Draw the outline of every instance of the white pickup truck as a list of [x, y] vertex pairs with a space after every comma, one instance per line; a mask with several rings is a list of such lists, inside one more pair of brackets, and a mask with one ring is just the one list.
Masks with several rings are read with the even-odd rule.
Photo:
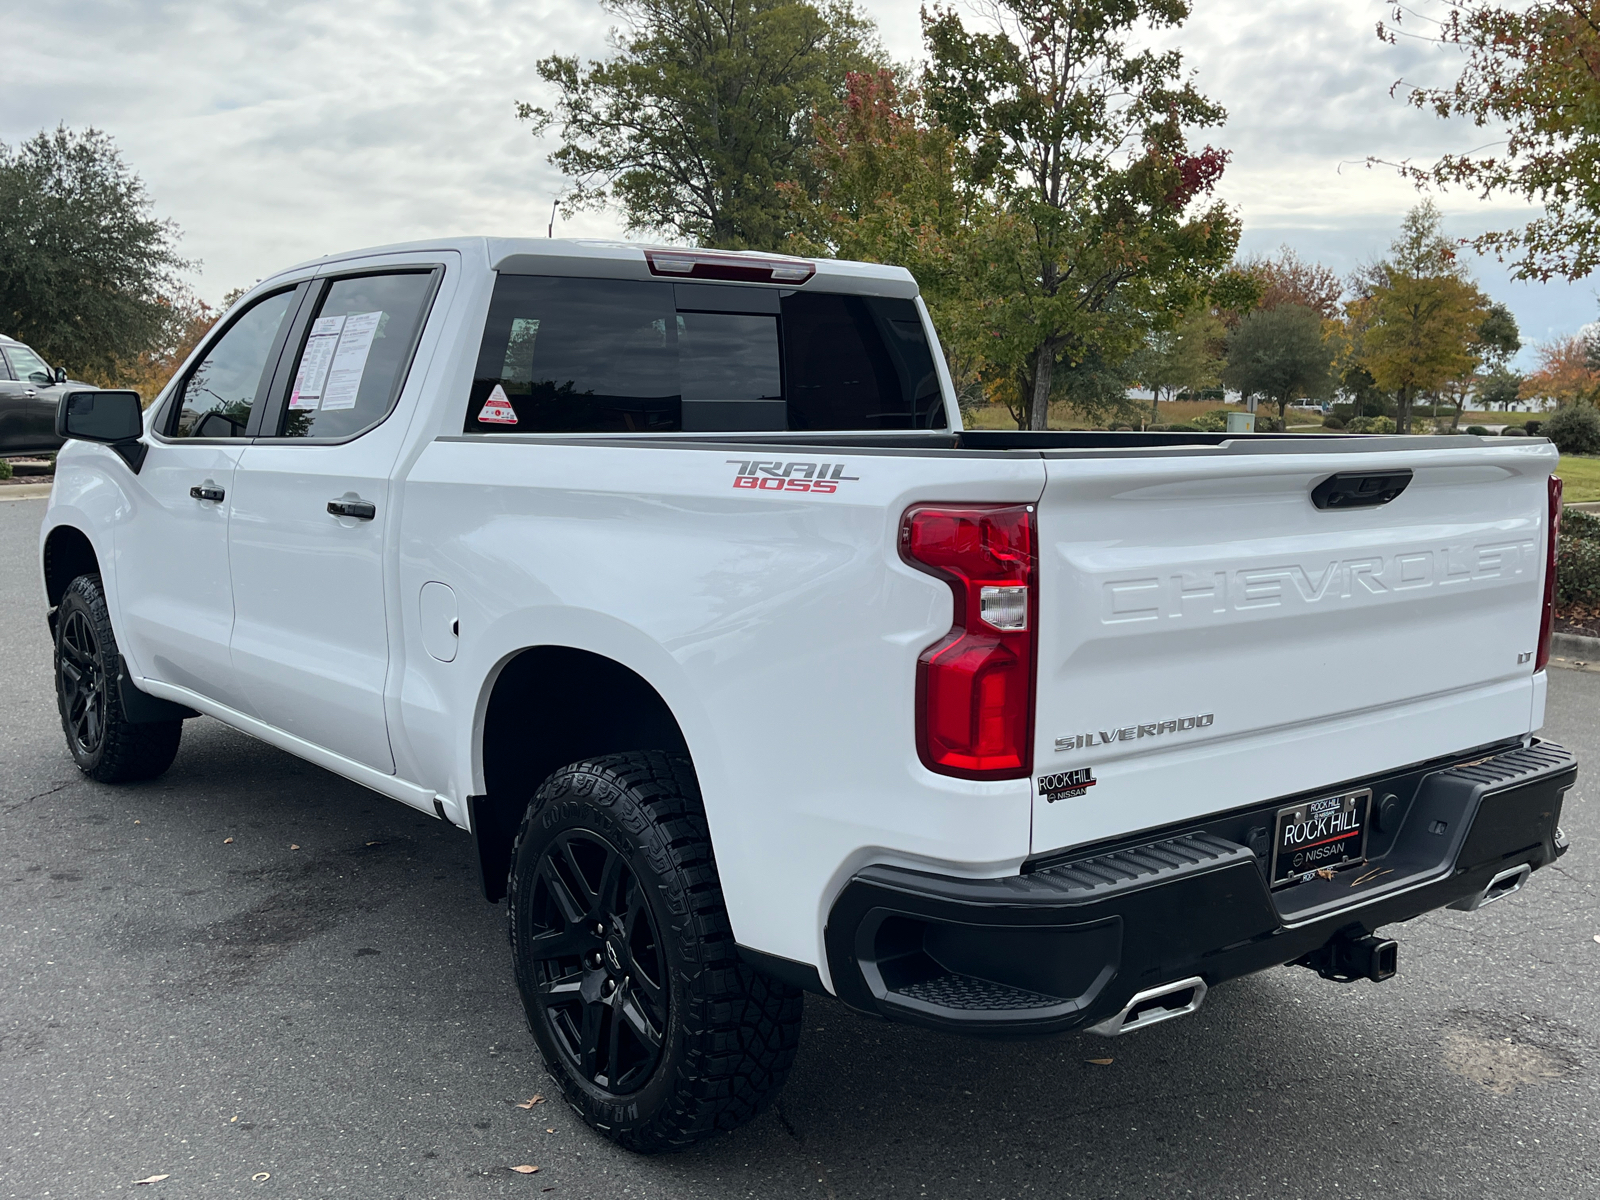
[[1449, 904], [1470, 909], [1510, 893], [1565, 850], [1559, 807], [1577, 772], [1569, 752], [1541, 740], [1559, 499], [1555, 449], [1536, 438], [965, 432], [928, 315], [907, 272], [879, 266], [578, 241], [462, 239], [359, 251], [285, 270], [240, 299], [143, 416], [133, 393], [75, 392], [59, 408], [63, 449], [39, 543], [65, 735], [79, 767], [105, 784], [154, 777], [174, 760], [184, 719], [203, 713], [472, 833], [488, 900], [507, 898], [515, 974], [539, 1050], [565, 1095], [597, 1130], [636, 1150], [671, 1149], [748, 1119], [777, 1093], [796, 1051], [803, 989], [894, 1020], [977, 1034], [1119, 1033], [1190, 1012], [1223, 980], [1290, 962], [1342, 981], [1393, 975], [1397, 947], [1374, 931]]

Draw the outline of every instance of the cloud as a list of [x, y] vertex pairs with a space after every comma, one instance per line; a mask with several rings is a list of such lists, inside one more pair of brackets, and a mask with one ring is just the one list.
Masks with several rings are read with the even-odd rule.
[[[593, 0], [365, 0], [360, 4], [211, 0], [78, 0], [11, 7], [6, 20], [8, 45], [27, 48], [32, 70], [0, 75], [0, 138], [12, 143], [59, 122], [105, 129], [146, 181], [159, 211], [184, 229], [183, 253], [204, 262], [198, 289], [211, 299], [295, 261], [357, 246], [460, 233], [543, 234], [564, 181], [544, 159], [552, 147], [513, 119], [514, 100], [548, 101], [533, 67], [547, 53], [602, 56], [611, 19]], [[1382, 251], [1417, 193], [1388, 167], [1367, 168], [1366, 157], [1421, 160], [1490, 139], [1467, 125], [1439, 121], [1389, 94], [1396, 81], [1447, 82], [1458, 68], [1458, 53], [1410, 39], [1386, 47], [1373, 32], [1389, 6], [1376, 0], [1195, 0], [1191, 21], [1155, 40], [1181, 48], [1202, 90], [1226, 106], [1229, 122], [1204, 136], [1234, 153], [1220, 193], [1245, 219], [1247, 251], [1270, 251], [1285, 242], [1344, 271]], [[1574, 330], [1595, 314], [1591, 285], [1515, 285], [1495, 263], [1479, 267], [1486, 289], [1512, 305], [1532, 337]], [[920, 0], [861, 0], [892, 56], [906, 62], [920, 57]], [[1452, 234], [1463, 235], [1522, 220], [1526, 207], [1453, 193], [1438, 197]], [[615, 214], [591, 213], [558, 224], [558, 233], [611, 236], [621, 231]]]

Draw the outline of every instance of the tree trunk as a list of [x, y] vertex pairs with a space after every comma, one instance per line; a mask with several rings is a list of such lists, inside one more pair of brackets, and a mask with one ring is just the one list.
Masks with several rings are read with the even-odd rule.
[[1029, 415], [1029, 429], [1037, 431], [1048, 430], [1049, 399], [1053, 378], [1054, 348], [1046, 342], [1035, 350], [1033, 393]]
[[1409, 388], [1402, 388], [1396, 393], [1397, 413], [1396, 422], [1398, 434], [1410, 434], [1412, 396]]

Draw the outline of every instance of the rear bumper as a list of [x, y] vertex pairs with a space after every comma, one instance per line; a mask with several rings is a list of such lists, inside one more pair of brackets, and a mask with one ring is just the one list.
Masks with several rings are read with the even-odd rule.
[[864, 868], [844, 889], [831, 910], [824, 938], [835, 992], [851, 1007], [911, 1023], [986, 1035], [1043, 1034], [1090, 1026], [1119, 1014], [1136, 995], [1175, 981], [1200, 980], [1206, 985], [1313, 956], [1336, 938], [1355, 936], [1447, 906], [1476, 907], [1492, 884], [1504, 889], [1565, 851], [1558, 827], [1562, 797], [1576, 779], [1576, 758], [1554, 743], [1534, 741], [1460, 763], [1426, 767], [1367, 782], [1386, 818], [1369, 833], [1368, 866], [1272, 892], [1260, 857], [1271, 815], [1292, 796], [1163, 836], [1112, 847], [1001, 879], [964, 879], [887, 866]]

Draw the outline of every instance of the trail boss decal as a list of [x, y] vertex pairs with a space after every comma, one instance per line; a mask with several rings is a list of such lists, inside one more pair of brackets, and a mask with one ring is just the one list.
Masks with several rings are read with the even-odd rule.
[[1107, 731], [1099, 731], [1083, 734], [1062, 736], [1055, 739], [1054, 746], [1057, 752], [1094, 747], [1120, 741], [1132, 741], [1147, 737], [1153, 737], [1205, 728], [1213, 724], [1215, 714], [1207, 713], [1199, 715], [1140, 724]]
[[1096, 782], [1091, 768], [1081, 768], [1038, 777], [1037, 784], [1038, 793], [1051, 803], [1061, 799], [1083, 796], [1091, 786], [1095, 786]]
[[859, 477], [843, 475], [846, 464], [840, 463], [770, 460], [724, 460], [738, 466], [739, 470], [733, 481], [732, 487], [768, 491], [833, 493], [837, 491], [841, 483], [858, 481]]

